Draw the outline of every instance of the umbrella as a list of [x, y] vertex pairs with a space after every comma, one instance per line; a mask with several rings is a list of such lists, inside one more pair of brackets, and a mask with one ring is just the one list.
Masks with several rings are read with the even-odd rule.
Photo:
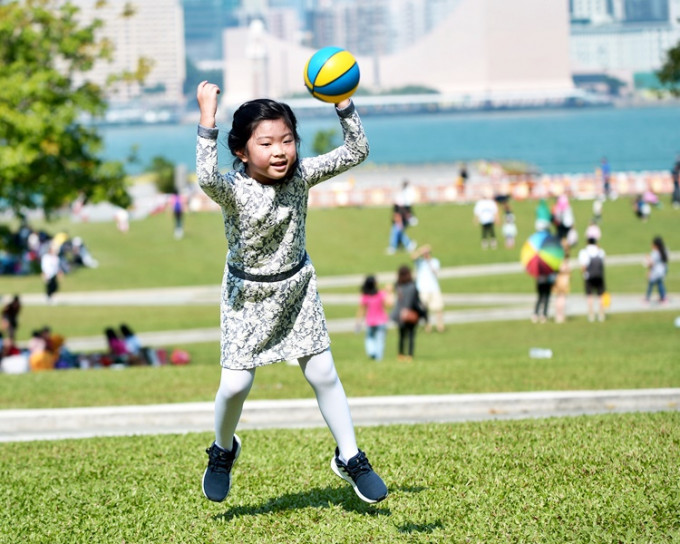
[[520, 259], [529, 274], [535, 277], [542, 275], [548, 275], [557, 272], [564, 258], [564, 250], [558, 238], [552, 235], [547, 231], [540, 231], [531, 235], [529, 239], [525, 242], [521, 250]]

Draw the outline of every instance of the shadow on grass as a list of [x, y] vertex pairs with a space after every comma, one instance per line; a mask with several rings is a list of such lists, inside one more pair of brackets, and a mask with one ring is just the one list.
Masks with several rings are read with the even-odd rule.
[[373, 516], [388, 516], [392, 514], [388, 508], [378, 507], [362, 502], [355, 494], [351, 488], [326, 487], [313, 489], [305, 492], [285, 494], [279, 497], [271, 498], [260, 505], [239, 506], [228, 510], [224, 513], [213, 516], [214, 520], [230, 521], [235, 518], [245, 516], [252, 516], [298, 509], [331, 507], [337, 505], [349, 512]]
[[444, 524], [438, 519], [436, 522], [424, 524], [420, 524], [410, 523], [397, 527], [398, 533], [431, 533], [437, 530], [444, 528]]

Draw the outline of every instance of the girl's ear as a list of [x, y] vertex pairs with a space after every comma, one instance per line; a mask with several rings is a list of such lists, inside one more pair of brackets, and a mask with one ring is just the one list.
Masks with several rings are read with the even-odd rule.
[[235, 153], [238, 159], [242, 161], [240, 162], [247, 163], [247, 155], [245, 152], [245, 150], [238, 150], [240, 151], [235, 151]]

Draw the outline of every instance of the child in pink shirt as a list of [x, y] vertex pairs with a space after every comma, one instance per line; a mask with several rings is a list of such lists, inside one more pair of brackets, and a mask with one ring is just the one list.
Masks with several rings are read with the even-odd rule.
[[357, 315], [357, 328], [359, 331], [364, 321], [366, 326], [365, 345], [366, 354], [372, 359], [379, 362], [383, 359], [387, 324], [389, 319], [386, 309], [388, 302], [389, 296], [387, 292], [378, 288], [375, 276], [370, 275], [366, 278], [361, 288], [361, 296], [360, 303]]

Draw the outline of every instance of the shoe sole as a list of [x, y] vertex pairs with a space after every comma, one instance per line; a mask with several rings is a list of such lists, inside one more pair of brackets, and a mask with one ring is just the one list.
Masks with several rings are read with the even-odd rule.
[[374, 504], [380, 502], [388, 496], [387, 492], [383, 497], [376, 499], [370, 499], [366, 497], [360, 492], [355, 483], [351, 478], [351, 477], [343, 473], [337, 465], [335, 461], [335, 456], [331, 460], [331, 468], [334, 473], [339, 477], [349, 483], [353, 488], [357, 496], [362, 500], [370, 504]]
[[[212, 499], [206, 494], [205, 489], [205, 478], [208, 470], [206, 467], [202, 480], [202, 491], [205, 497], [206, 498], [214, 502], [223, 502], [228, 496], [231, 489], [233, 483], [233, 479], [230, 472], [230, 484], [229, 489], [227, 493], [223, 499], [219, 500]], [[241, 448], [241, 442], [238, 436], [234, 435], [237, 446], [236, 452], [234, 458], [232, 465], [232, 470], [237, 461], [240, 454]]]

